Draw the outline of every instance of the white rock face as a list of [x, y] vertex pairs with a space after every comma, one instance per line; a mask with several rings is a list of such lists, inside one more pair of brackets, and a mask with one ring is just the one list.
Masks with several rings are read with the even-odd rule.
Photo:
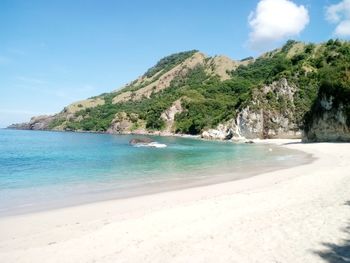
[[239, 133], [239, 137], [243, 137], [249, 139], [257, 138], [261, 138], [263, 135], [263, 130], [264, 126], [263, 125], [264, 121], [263, 112], [262, 110], [255, 111], [251, 111], [249, 107], [247, 107], [242, 110], [238, 115], [237, 119], [236, 120], [237, 130]]
[[326, 110], [331, 110], [333, 105], [333, 100], [335, 99], [331, 96], [330, 98], [323, 97], [321, 101], [320, 100], [321, 107], [322, 107]]
[[181, 99], [174, 101], [173, 105], [161, 114], [161, 118], [166, 122], [166, 127], [164, 131], [163, 132], [169, 133], [173, 132], [174, 127], [173, 126], [175, 118], [175, 116], [177, 113], [181, 113], [183, 110], [181, 103]]
[[270, 138], [301, 138], [302, 134], [301, 131], [291, 119], [293, 119], [293, 113], [292, 109], [281, 109], [280, 111], [271, 109], [268, 106], [269, 101], [264, 101], [260, 98], [266, 96], [269, 92], [273, 92], [274, 96], [278, 99], [282, 96], [284, 100], [290, 101], [293, 106], [293, 96], [297, 89], [294, 85], [289, 85], [286, 79], [282, 79], [279, 81], [274, 82], [270, 85], [267, 85], [262, 88], [262, 93], [255, 97], [251, 103], [251, 105], [244, 108], [238, 113], [236, 118], [219, 125], [214, 129], [209, 130], [202, 133], [202, 137], [208, 139], [219, 139], [223, 140], [227, 139], [240, 140], [261, 138], [259, 139]]
[[209, 129], [208, 131], [204, 131], [201, 136], [202, 138], [210, 140], [222, 140], [231, 139], [232, 137], [232, 130], [226, 126], [222, 124], [221, 124], [216, 128], [218, 129]]
[[293, 85], [290, 85], [287, 80], [288, 79], [282, 78], [281, 80], [273, 82], [272, 84], [264, 86], [263, 91], [266, 95], [269, 91], [274, 92], [277, 96], [277, 98], [282, 97], [289, 100], [289, 101], [294, 102], [294, 95], [297, 89], [298, 88]]

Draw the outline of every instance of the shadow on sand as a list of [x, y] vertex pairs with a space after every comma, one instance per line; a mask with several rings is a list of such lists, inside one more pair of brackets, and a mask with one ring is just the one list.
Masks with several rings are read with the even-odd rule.
[[[316, 251], [315, 253], [327, 262], [332, 263], [349, 263], [350, 261], [350, 221], [349, 224], [343, 231], [348, 235], [348, 238], [343, 240], [343, 241], [338, 244], [326, 243], [322, 243], [322, 245], [326, 248], [320, 251]], [[350, 206], [350, 201], [347, 201], [344, 205]]]

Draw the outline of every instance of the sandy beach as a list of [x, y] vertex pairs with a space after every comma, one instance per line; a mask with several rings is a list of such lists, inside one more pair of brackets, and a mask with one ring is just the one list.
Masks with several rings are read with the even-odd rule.
[[282, 170], [267, 173], [237, 181], [154, 194], [126, 199], [107, 201], [47, 211], [0, 218], [0, 262], [8, 263], [35, 262], [119, 262], [266, 262], [350, 262], [350, 149], [349, 144], [332, 143], [302, 144], [295, 140], [272, 140], [257, 143], [267, 143], [282, 144], [286, 147], [306, 152], [313, 155], [315, 159], [312, 163]]

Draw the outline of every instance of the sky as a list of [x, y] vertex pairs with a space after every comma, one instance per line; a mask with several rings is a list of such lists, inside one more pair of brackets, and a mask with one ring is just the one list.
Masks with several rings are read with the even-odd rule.
[[0, 0], [0, 127], [5, 127], [10, 124], [29, 120], [31, 116], [58, 112], [70, 103], [117, 89], [141, 75], [161, 58], [173, 53], [188, 50], [197, 49], [209, 55], [225, 55], [235, 59], [240, 59], [250, 56], [257, 56], [263, 52], [281, 46], [288, 38], [308, 42], [322, 42], [331, 38], [350, 39], [350, 0], [184, 0], [171, 1], [155, 0], [142, 1], [138, 0], [51, 0]]

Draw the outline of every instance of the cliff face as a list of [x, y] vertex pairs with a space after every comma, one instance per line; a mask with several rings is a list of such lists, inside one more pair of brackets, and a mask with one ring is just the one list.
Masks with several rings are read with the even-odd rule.
[[304, 132], [303, 141], [310, 142], [339, 141], [345, 141], [350, 142], [350, 57], [350, 49], [348, 45], [343, 46], [341, 43], [333, 42], [333, 45], [329, 45], [330, 40], [327, 45], [332, 48], [327, 57], [330, 62], [328, 66], [323, 68], [319, 75], [319, 87], [316, 99], [310, 109], [305, 115], [304, 122]]
[[175, 131], [175, 115], [183, 112], [183, 109], [181, 99], [180, 99], [178, 100], [177, 100], [167, 109], [161, 114], [161, 120], [162, 118], [165, 122], [165, 126], [164, 131], [166, 133], [174, 133]]
[[[328, 97], [325, 96], [316, 101], [316, 105], [317, 111], [315, 110], [311, 112], [312, 116], [312, 119], [309, 124], [303, 135], [303, 142], [316, 142], [337, 141], [350, 142], [350, 128], [349, 107], [342, 102], [338, 103], [334, 103], [335, 99], [332, 95]], [[347, 98], [342, 98], [345, 100]]]
[[[294, 116], [295, 107], [294, 102], [294, 95], [298, 88], [295, 85], [289, 84], [287, 80], [283, 78], [282, 80], [276, 81], [269, 85], [264, 86], [260, 90], [256, 90], [252, 100], [249, 106], [245, 107], [237, 113], [237, 117], [223, 124], [218, 125], [216, 129], [210, 129], [202, 133], [202, 137], [208, 139], [253, 139], [258, 138], [262, 139], [271, 138], [301, 138], [301, 131], [296, 122]], [[283, 103], [272, 105], [272, 97], [278, 101], [284, 101], [289, 103], [284, 104]]]

